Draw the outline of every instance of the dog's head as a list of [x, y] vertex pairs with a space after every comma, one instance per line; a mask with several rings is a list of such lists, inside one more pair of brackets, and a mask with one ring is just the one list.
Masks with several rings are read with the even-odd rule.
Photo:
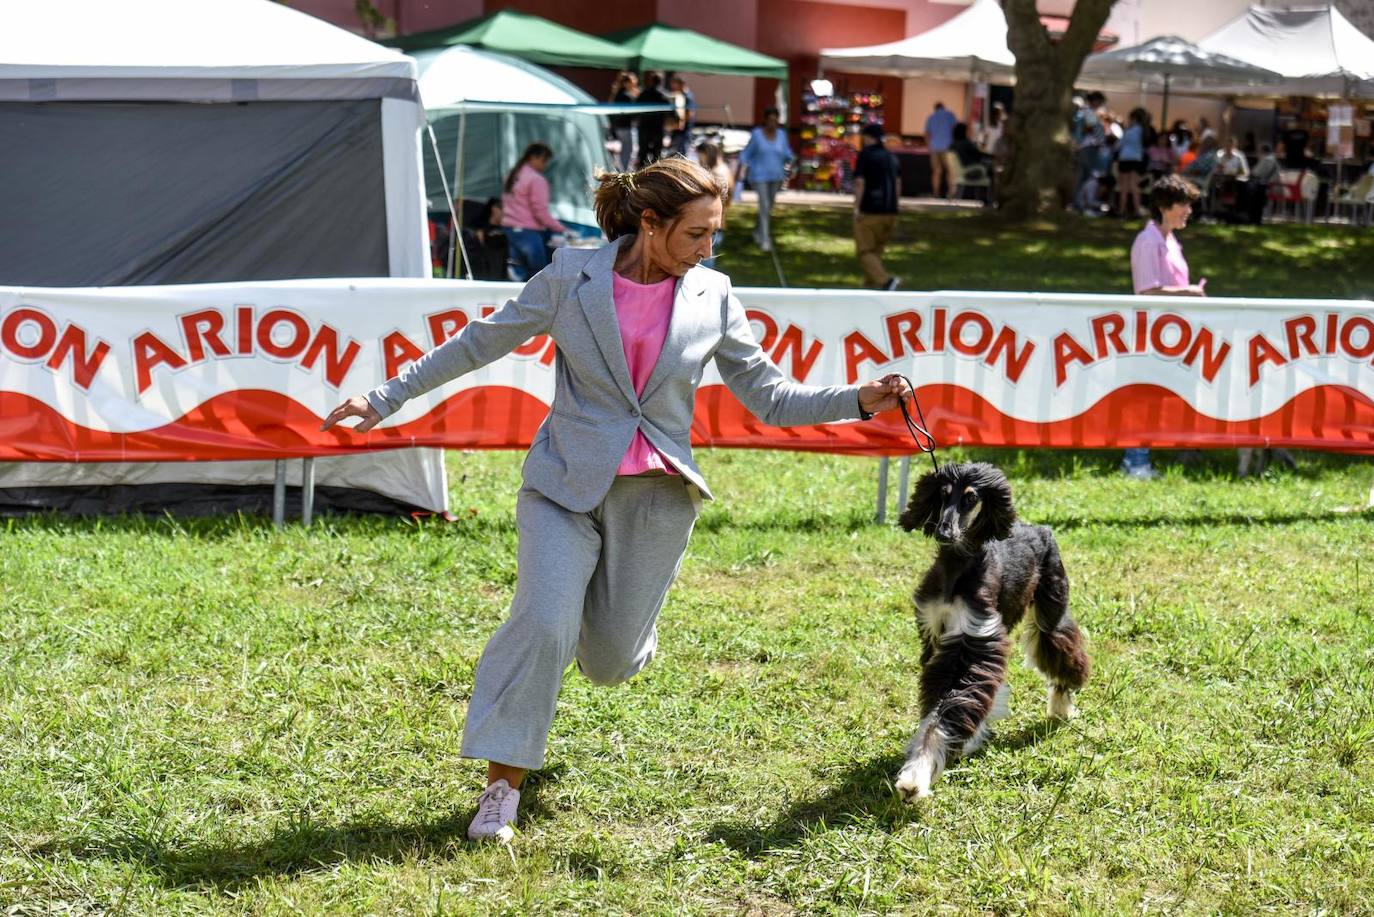
[[944, 464], [939, 470], [925, 475], [918, 482], [907, 507], [899, 518], [899, 524], [907, 531], [919, 530], [942, 545], [958, 545], [973, 551], [989, 540], [1009, 538], [1016, 517], [1009, 483], [1001, 470], [987, 463]]

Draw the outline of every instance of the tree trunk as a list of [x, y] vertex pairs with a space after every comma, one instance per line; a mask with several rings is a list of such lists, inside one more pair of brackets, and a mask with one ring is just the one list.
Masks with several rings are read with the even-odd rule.
[[997, 195], [1004, 215], [1013, 220], [1025, 220], [1064, 209], [1074, 193], [1074, 154], [1069, 133], [1073, 84], [1116, 0], [1077, 0], [1067, 32], [1058, 44], [1052, 43], [1038, 16], [1034, 0], [1002, 0], [1008, 27], [1008, 46], [1015, 57], [1016, 89], [1014, 107], [1007, 125], [1009, 157]]

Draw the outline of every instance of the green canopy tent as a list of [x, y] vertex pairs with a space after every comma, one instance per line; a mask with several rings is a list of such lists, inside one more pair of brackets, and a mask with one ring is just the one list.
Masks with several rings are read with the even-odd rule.
[[659, 70], [774, 78], [786, 81], [787, 65], [785, 61], [696, 32], [655, 22], [647, 25], [605, 36], [606, 41], [615, 43], [629, 59], [629, 67], [639, 70]]
[[463, 45], [502, 53], [541, 65], [620, 69], [626, 67], [628, 55], [626, 50], [606, 40], [571, 29], [543, 18], [507, 9], [441, 29], [397, 37], [382, 43], [406, 52], [412, 52]]

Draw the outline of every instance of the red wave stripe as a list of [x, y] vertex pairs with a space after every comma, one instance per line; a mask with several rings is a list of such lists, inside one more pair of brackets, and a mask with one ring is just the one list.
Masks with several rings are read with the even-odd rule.
[[[990, 401], [962, 386], [940, 384], [917, 387], [917, 394], [938, 445], [966, 445], [1062, 448], [1120, 448], [1136, 446], [1183, 448], [1274, 446], [1357, 453], [1374, 453], [1374, 400], [1349, 386], [1319, 386], [1297, 394], [1286, 405], [1265, 416], [1243, 421], [1223, 421], [1199, 413], [1182, 397], [1163, 387], [1145, 384], [1129, 385], [1114, 390], [1079, 415], [1051, 422], [1024, 421], [1002, 413]], [[722, 385], [699, 390], [692, 441], [718, 447], [788, 449], [876, 456], [910, 454], [915, 447], [899, 412], [887, 412], [867, 423], [793, 428], [770, 427], [757, 421]]]
[[45, 461], [178, 461], [292, 458], [421, 445], [479, 449], [522, 448], [528, 446], [549, 408], [522, 390], [496, 385], [458, 392], [422, 418], [399, 426], [358, 434], [343, 426], [321, 432], [321, 417], [286, 395], [263, 390], [237, 390], [216, 395], [172, 423], [136, 433], [107, 433], [73, 423], [42, 402], [23, 394], [0, 390], [0, 460]]
[[[288, 396], [261, 390], [240, 390], [217, 395], [174, 422], [141, 433], [104, 433], [70, 421], [42, 402], [22, 393], [0, 392], [0, 461], [181, 461], [288, 458], [411, 446], [484, 449], [527, 448], [548, 408], [523, 390], [487, 385], [457, 393], [423, 417], [402, 425], [360, 435], [342, 427], [322, 433], [319, 417]], [[1175, 393], [1157, 386], [1134, 385], [1115, 390], [1078, 416], [1054, 422], [1023, 421], [1003, 414], [984, 398], [962, 387], [943, 384], [919, 387], [918, 393], [939, 444], [1067, 448], [1283, 446], [1355, 453], [1374, 453], [1374, 401], [1351, 387], [1323, 386], [1300, 393], [1280, 410], [1253, 420], [1231, 422], [1205, 417]], [[914, 448], [899, 414], [890, 412], [868, 423], [780, 428], [758, 422], [723, 385], [712, 385], [699, 390], [692, 439], [699, 446], [776, 449], [877, 456], [909, 454]]]

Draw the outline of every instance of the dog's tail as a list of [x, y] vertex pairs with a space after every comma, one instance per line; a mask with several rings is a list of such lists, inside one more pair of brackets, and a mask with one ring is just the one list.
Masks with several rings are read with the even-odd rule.
[[1061, 560], [1057, 545], [1049, 531], [1042, 529], [1047, 545], [1034, 598], [1035, 614], [1033, 626], [1026, 629], [1025, 640], [1028, 662], [1055, 687], [1072, 691], [1078, 691], [1088, 679], [1090, 667], [1081, 630], [1069, 613], [1069, 582]]

